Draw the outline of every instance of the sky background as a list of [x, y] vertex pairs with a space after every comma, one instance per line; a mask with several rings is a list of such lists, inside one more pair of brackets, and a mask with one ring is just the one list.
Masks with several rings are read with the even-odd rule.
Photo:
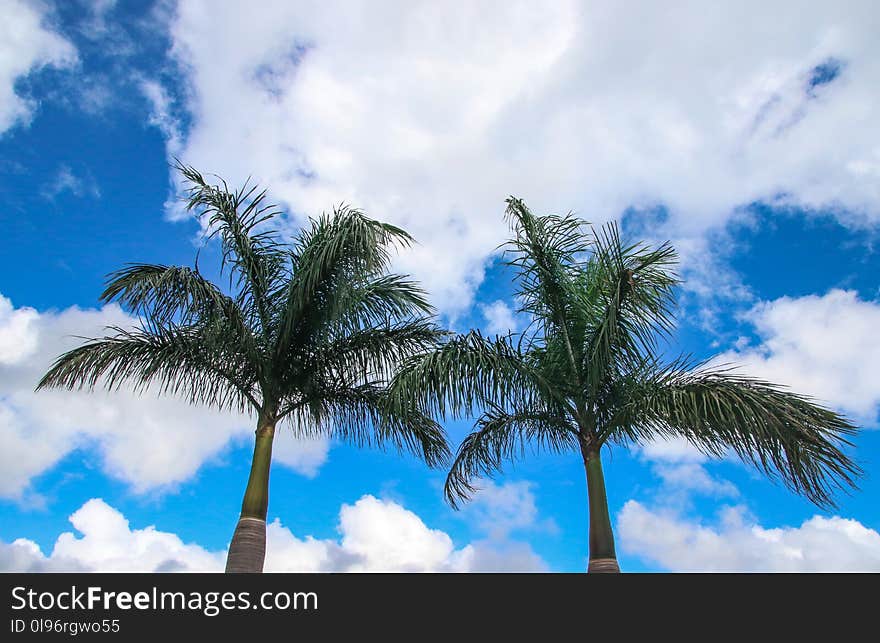
[[[853, 453], [867, 472], [858, 490], [825, 513], [732, 458], [712, 463], [684, 444], [666, 442], [606, 452], [605, 468], [621, 566], [625, 571], [880, 570], [880, 341], [880, 121], [880, 14], [875, 3], [742, 2], [710, 9], [705, 3], [361, 2], [49, 1], [0, 0], [0, 570], [221, 570], [249, 469], [254, 420], [148, 395], [32, 391], [56, 355], [112, 325], [135, 323], [125, 311], [97, 302], [106, 274], [130, 261], [191, 265], [200, 246], [199, 225], [182, 211], [173, 157], [238, 185], [251, 175], [285, 208], [285, 233], [343, 201], [408, 229], [421, 244], [398, 257], [395, 268], [421, 279], [449, 328], [504, 333], [524, 327], [512, 297], [511, 275], [494, 250], [505, 239], [504, 198], [514, 193], [538, 213], [573, 211], [593, 224], [618, 219], [629, 239], [672, 240], [682, 258], [677, 332], [665, 352], [740, 364], [741, 370], [816, 397], [862, 426]], [[277, 438], [270, 493], [268, 570], [586, 570], [586, 490], [582, 464], [576, 455], [531, 455], [485, 486], [461, 512], [442, 502], [443, 475], [406, 456], [301, 439], [284, 431]], [[200, 269], [215, 275], [218, 249], [210, 244], [201, 250]], [[446, 425], [455, 447], [470, 428], [465, 421]]]

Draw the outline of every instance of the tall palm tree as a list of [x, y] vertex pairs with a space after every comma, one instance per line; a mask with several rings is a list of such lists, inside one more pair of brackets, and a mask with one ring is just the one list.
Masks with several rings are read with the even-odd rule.
[[590, 232], [584, 222], [572, 216], [535, 216], [520, 199], [509, 198], [506, 212], [513, 238], [506, 244], [507, 264], [516, 271], [518, 301], [531, 323], [523, 334], [488, 338], [476, 331], [450, 338], [435, 349], [409, 359], [392, 384], [393, 394], [403, 400], [416, 400], [425, 411], [439, 417], [479, 415], [474, 430], [460, 446], [445, 485], [445, 497], [454, 507], [476, 490], [474, 477], [495, 475], [506, 461], [522, 456], [527, 446], [580, 454], [585, 468], [588, 494], [590, 572], [619, 572], [601, 462], [602, 447], [614, 443], [630, 446], [657, 439], [682, 437], [703, 452], [716, 457], [731, 451], [820, 506], [833, 506], [832, 491], [853, 486], [860, 469], [842, 452], [855, 428], [845, 418], [779, 386], [680, 359], [665, 363], [658, 358], [658, 340], [672, 331], [676, 254], [670, 245], [623, 244], [614, 224]]
[[449, 454], [442, 428], [410, 402], [387, 396], [387, 383], [401, 359], [432, 346], [443, 333], [431, 321], [432, 310], [419, 286], [404, 277], [388, 273], [391, 249], [413, 241], [402, 229], [366, 218], [360, 211], [344, 207], [310, 222], [288, 246], [266, 225], [278, 212], [265, 202], [267, 193], [247, 185], [233, 192], [224, 183], [210, 186], [196, 169], [177, 164], [189, 186], [187, 208], [200, 212], [211, 236], [219, 237], [222, 253], [221, 274], [229, 273], [231, 296], [202, 276], [197, 268], [159, 265], [131, 265], [111, 275], [101, 301], [117, 301], [140, 316], [139, 329], [111, 328], [113, 335], [91, 340], [59, 357], [37, 387], [93, 388], [100, 383], [112, 390], [126, 381], [140, 392], [154, 383], [161, 393], [185, 395], [189, 401], [254, 414], [257, 420], [253, 460], [239, 518], [228, 553], [226, 572], [261, 572], [264, 563], [270, 463], [275, 427], [285, 419], [299, 436], [326, 435], [361, 445], [388, 445], [415, 453], [432, 466], [444, 462]]

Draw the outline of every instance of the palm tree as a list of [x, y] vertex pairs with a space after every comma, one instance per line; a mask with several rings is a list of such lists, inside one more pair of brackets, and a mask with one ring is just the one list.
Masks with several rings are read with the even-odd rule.
[[668, 243], [652, 249], [644, 244], [624, 245], [614, 224], [588, 232], [584, 222], [572, 216], [535, 216], [521, 200], [510, 198], [506, 212], [513, 238], [506, 244], [507, 264], [516, 271], [519, 312], [526, 313], [531, 324], [522, 334], [488, 338], [476, 331], [450, 338], [432, 351], [409, 358], [391, 386], [398, 399], [417, 400], [421, 408], [438, 417], [479, 415], [473, 431], [460, 446], [445, 484], [445, 497], [455, 507], [477, 489], [473, 478], [497, 474], [505, 461], [523, 456], [527, 447], [580, 454], [586, 471], [589, 518], [589, 572], [619, 572], [601, 462], [602, 447], [611, 444], [630, 446], [657, 439], [682, 437], [703, 452], [718, 457], [730, 451], [820, 506], [833, 506], [832, 491], [853, 486], [860, 469], [841, 451], [855, 428], [844, 418], [776, 385], [680, 359], [665, 363], [658, 358], [658, 340], [672, 331], [676, 254]]
[[270, 463], [275, 427], [285, 419], [300, 437], [329, 436], [360, 445], [388, 445], [415, 453], [432, 466], [444, 462], [449, 453], [442, 428], [412, 403], [387, 396], [387, 383], [401, 359], [434, 345], [442, 333], [431, 320], [432, 310], [420, 288], [407, 278], [387, 272], [393, 248], [413, 241], [402, 229], [366, 218], [360, 211], [345, 207], [312, 221], [289, 246], [264, 225], [278, 213], [265, 202], [266, 192], [247, 185], [233, 192], [225, 185], [209, 185], [195, 169], [177, 164], [188, 185], [188, 209], [201, 212], [210, 236], [219, 237], [222, 253], [221, 274], [228, 273], [232, 295], [225, 294], [195, 268], [159, 265], [131, 265], [111, 275], [101, 301], [117, 301], [139, 315], [141, 322], [137, 329], [109, 328], [114, 334], [91, 340], [59, 357], [37, 387], [92, 388], [101, 383], [111, 390], [126, 382], [140, 392], [154, 383], [161, 393], [185, 396], [189, 401], [256, 415], [254, 456], [239, 518], [228, 553], [226, 572], [261, 572], [264, 563]]

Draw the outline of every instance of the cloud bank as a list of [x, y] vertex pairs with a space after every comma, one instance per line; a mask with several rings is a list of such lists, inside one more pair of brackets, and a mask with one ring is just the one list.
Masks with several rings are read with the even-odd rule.
[[[268, 525], [266, 571], [285, 572], [364, 572], [368, 571], [403, 572], [536, 571], [546, 568], [543, 562], [526, 544], [509, 542], [503, 547], [482, 540], [456, 548], [449, 534], [428, 527], [418, 515], [395, 502], [365, 495], [353, 504], [343, 504], [339, 514], [339, 539], [320, 539], [296, 536], [277, 519]], [[9, 543], [0, 542], [0, 571], [46, 572], [51, 571], [135, 571], [140, 572], [223, 571], [226, 552], [208, 550], [196, 544], [183, 542], [176, 534], [159, 530], [155, 527], [133, 528], [123, 514], [99, 498], [92, 498], [69, 517], [76, 532], [67, 532], [60, 534], [48, 556], [32, 541], [22, 538]]]
[[813, 516], [797, 527], [766, 528], [749, 519], [743, 507], [726, 507], [721, 513], [717, 525], [705, 525], [698, 521], [686, 519], [671, 511], [653, 510], [633, 499], [624, 505], [617, 518], [619, 541], [624, 551], [671, 571], [694, 572], [827, 572], [880, 571], [880, 534], [855, 520], [838, 517]]
[[313, 215], [343, 200], [409, 229], [422, 243], [399, 261], [429, 287], [442, 311], [453, 315], [468, 308], [486, 260], [507, 232], [501, 216], [504, 198], [513, 191], [539, 211], [576, 211], [594, 223], [617, 217], [626, 209], [665, 206], [669, 217], [654, 232], [698, 248], [705, 232], [722, 227], [740, 207], [759, 200], [833, 212], [849, 225], [874, 225], [880, 218], [880, 130], [875, 123], [880, 91], [880, 16], [872, 3], [744, 2], [708, 10], [700, 3], [623, 5], [611, 2], [556, 2], [546, 6], [524, 1], [472, 3], [400, 2], [264, 2], [256, 13], [247, 4], [181, 0], [171, 22], [172, 54], [183, 75], [183, 91], [152, 94], [176, 97], [187, 118], [172, 126], [166, 99], [154, 117], [169, 137], [169, 152], [238, 183], [250, 174], [264, 182], [300, 216]]

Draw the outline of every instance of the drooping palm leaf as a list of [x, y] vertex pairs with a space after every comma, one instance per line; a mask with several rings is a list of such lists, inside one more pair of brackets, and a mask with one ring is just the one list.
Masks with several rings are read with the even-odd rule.
[[608, 438], [623, 442], [640, 443], [659, 438], [683, 437], [701, 451], [718, 458], [731, 451], [744, 461], [752, 463], [771, 478], [780, 478], [786, 486], [822, 507], [834, 507], [834, 491], [854, 487], [854, 480], [862, 471], [842, 449], [853, 446], [849, 439], [857, 429], [845, 418], [805, 397], [764, 381], [732, 373], [729, 369], [687, 368], [681, 362], [641, 372], [638, 379], [623, 384], [619, 393], [619, 405], [606, 430]]
[[256, 388], [257, 376], [250, 362], [242, 355], [235, 352], [233, 344], [227, 344], [222, 330], [195, 326], [170, 326], [148, 329], [127, 329], [111, 327], [115, 334], [101, 339], [93, 339], [59, 357], [40, 381], [37, 388], [93, 389], [100, 383], [110, 390], [118, 389], [125, 382], [136, 391], [143, 391], [156, 382], [159, 392], [183, 396], [191, 402], [240, 411], [261, 409], [259, 394]]
[[521, 359], [518, 350], [507, 337], [486, 338], [476, 330], [466, 334], [452, 337], [433, 350], [415, 355], [405, 360], [389, 386], [399, 399], [412, 400], [428, 413], [444, 418], [448, 416], [470, 415], [492, 401], [498, 404], [528, 406], [529, 402], [538, 398], [537, 387], [539, 383], [535, 375]]
[[444, 489], [445, 498], [455, 508], [478, 488], [472, 483], [475, 478], [493, 476], [502, 469], [504, 463], [521, 458], [529, 447], [558, 453], [578, 449], [577, 428], [566, 415], [544, 409], [507, 411], [493, 406], [477, 420], [475, 431], [465, 438], [460, 446], [447, 477]]

